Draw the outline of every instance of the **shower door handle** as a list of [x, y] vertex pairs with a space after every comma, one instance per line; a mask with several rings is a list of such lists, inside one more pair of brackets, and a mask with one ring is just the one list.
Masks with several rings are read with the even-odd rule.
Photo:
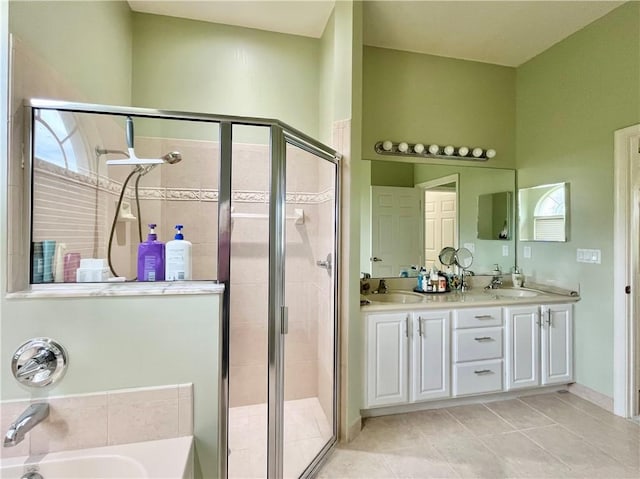
[[281, 334], [288, 334], [288, 307], [282, 305], [281, 310]]
[[332, 262], [331, 253], [329, 253], [326, 258], [326, 260], [317, 260], [316, 265], [327, 270], [327, 271], [330, 275], [332, 268]]

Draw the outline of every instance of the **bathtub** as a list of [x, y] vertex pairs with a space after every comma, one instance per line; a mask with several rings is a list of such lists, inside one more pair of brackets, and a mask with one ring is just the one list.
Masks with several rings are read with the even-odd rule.
[[46, 479], [121, 479], [128, 478], [143, 479], [147, 478], [178, 479], [193, 479], [193, 469], [192, 436], [178, 438], [76, 450], [51, 453], [34, 456], [26, 456], [2, 459], [0, 469], [0, 479], [19, 479], [27, 472], [36, 471]]

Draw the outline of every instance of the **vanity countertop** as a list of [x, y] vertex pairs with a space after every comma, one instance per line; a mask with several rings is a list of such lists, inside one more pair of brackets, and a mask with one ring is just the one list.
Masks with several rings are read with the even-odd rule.
[[[375, 294], [361, 295], [361, 299], [371, 300], [370, 304], [361, 305], [361, 313], [393, 311], [412, 311], [430, 309], [452, 309], [478, 307], [503, 306], [513, 306], [537, 304], [549, 304], [572, 303], [580, 300], [580, 295], [571, 295], [569, 291], [557, 293], [537, 290], [537, 295], [530, 297], [511, 297], [499, 296], [499, 290], [474, 289], [466, 292], [455, 291], [447, 293], [435, 294], [422, 294], [423, 298], [420, 302], [410, 303], [375, 302]], [[389, 293], [404, 292], [396, 290]]]

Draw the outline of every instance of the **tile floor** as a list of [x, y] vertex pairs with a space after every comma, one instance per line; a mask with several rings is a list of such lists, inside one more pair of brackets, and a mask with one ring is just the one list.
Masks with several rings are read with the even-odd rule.
[[[330, 424], [317, 398], [307, 398], [299, 400], [285, 401], [284, 408], [285, 421], [284, 426], [284, 462], [283, 466], [285, 478], [297, 478], [312, 461], [332, 435]], [[229, 415], [229, 479], [266, 478], [267, 432], [267, 404], [256, 405], [230, 408]]]
[[618, 417], [597, 406], [570, 393], [550, 393], [516, 399], [366, 419], [360, 436], [348, 444], [341, 444], [332, 454], [318, 474], [318, 478], [583, 478], [640, 478], [640, 425]]

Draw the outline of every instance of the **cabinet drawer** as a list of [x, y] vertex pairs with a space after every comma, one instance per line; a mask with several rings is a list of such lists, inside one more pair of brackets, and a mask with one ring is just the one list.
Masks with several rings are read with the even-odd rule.
[[490, 361], [481, 361], [470, 363], [455, 364], [453, 370], [453, 395], [457, 396], [500, 391], [503, 390], [503, 360], [492, 360]]
[[499, 306], [492, 308], [470, 309], [463, 309], [455, 311], [454, 318], [454, 328], [458, 329], [467, 328], [473, 328], [491, 326], [502, 326], [502, 310]]
[[458, 362], [482, 360], [495, 359], [499, 359], [503, 357], [503, 329], [499, 327], [491, 328], [464, 329], [454, 331], [454, 361]]

